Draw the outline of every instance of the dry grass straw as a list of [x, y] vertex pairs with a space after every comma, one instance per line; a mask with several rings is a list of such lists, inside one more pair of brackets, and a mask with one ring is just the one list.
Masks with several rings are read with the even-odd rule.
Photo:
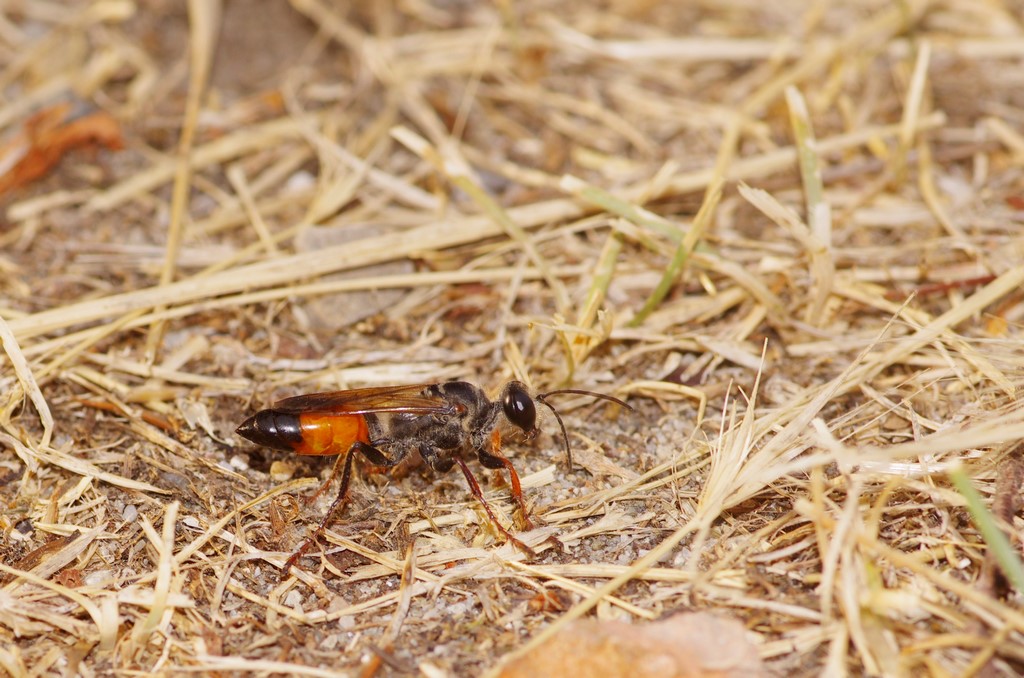
[[[180, 17], [122, 0], [87, 3], [22, 2], [0, 22], [0, 83], [15, 94], [0, 103], [4, 138], [23, 136], [30, 115], [65, 100], [108, 110], [122, 120], [128, 151], [70, 155], [44, 180], [6, 199], [7, 229], [1, 233], [0, 491], [4, 500], [0, 603], [0, 667], [12, 674], [228, 671], [326, 676], [417, 671], [426, 675], [477, 675], [537, 646], [582, 615], [644, 621], [687, 606], [743, 619], [772, 670], [810, 675], [1015, 675], [1024, 663], [1024, 614], [1020, 613], [1018, 488], [998, 484], [1024, 431], [1020, 412], [1024, 153], [1024, 26], [1009, 4], [917, 0], [884, 7], [865, 2], [803, 5], [640, 3], [466, 6], [420, 3], [350, 10], [315, 0], [274, 6], [269, 37], [226, 4], [192, 1]], [[455, 475], [358, 480], [350, 507], [287, 579], [277, 572], [319, 510], [295, 500], [316, 486], [319, 467], [240, 444], [232, 429], [251, 410], [298, 391], [457, 378], [495, 389], [507, 378], [613, 392], [638, 408], [633, 416], [582, 400], [561, 403], [581, 471], [558, 468], [558, 439], [544, 436], [531, 448], [509, 443], [537, 528], [520, 536], [539, 554], [532, 560], [501, 540]], [[501, 520], [514, 524], [503, 481], [481, 470], [485, 493]], [[248, 79], [264, 51], [276, 55], [257, 91]], [[1011, 586], [992, 583], [1002, 567]]]

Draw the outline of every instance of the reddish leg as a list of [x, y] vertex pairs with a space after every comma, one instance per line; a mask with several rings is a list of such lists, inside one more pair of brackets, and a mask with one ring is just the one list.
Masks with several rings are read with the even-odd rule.
[[331, 482], [337, 474], [340, 466], [342, 469], [342, 476], [338, 495], [332, 503], [321, 521], [314, 531], [287, 560], [282, 569], [282, 576], [286, 575], [297, 560], [303, 556], [316, 541], [330, 523], [337, 511], [347, 502], [352, 470], [352, 463], [356, 452], [361, 453], [373, 463], [385, 467], [393, 466], [398, 462], [389, 458], [379, 450], [368, 444], [356, 441], [345, 454], [339, 456], [328, 480], [308, 501], [316, 498]]
[[304, 498], [305, 504], [312, 504], [326, 489], [332, 485], [345, 461], [350, 456], [347, 453], [338, 455], [328, 478], [319, 487], [314, 493]]
[[517, 472], [510, 461], [501, 452], [501, 439], [499, 430], [495, 429], [491, 437], [491, 452], [481, 450], [477, 453], [482, 465], [490, 469], [499, 469], [504, 468], [508, 470], [510, 480], [512, 497], [518, 507], [522, 522], [522, 529], [527, 530], [533, 529], [534, 525], [529, 518], [522, 492], [520, 480]]
[[[514, 536], [506, 529], [501, 524], [486, 501], [476, 479], [473, 475], [465, 461], [458, 454], [451, 457], [459, 466], [467, 480], [472, 493], [484, 508], [491, 522], [506, 538], [510, 542], [530, 557], [534, 557], [536, 554], [530, 547]], [[518, 478], [516, 482], [518, 486]]]

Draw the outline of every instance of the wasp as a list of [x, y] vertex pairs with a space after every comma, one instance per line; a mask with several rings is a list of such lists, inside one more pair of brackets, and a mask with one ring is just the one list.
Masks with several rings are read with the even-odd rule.
[[484, 468], [508, 470], [512, 497], [526, 529], [532, 529], [517, 472], [501, 451], [502, 430], [520, 431], [528, 441], [538, 435], [536, 402], [550, 409], [558, 421], [563, 436], [568, 468], [572, 468], [571, 446], [563, 420], [546, 398], [559, 394], [579, 394], [610, 401], [631, 410], [623, 400], [604, 394], [574, 389], [561, 389], [532, 396], [523, 382], [513, 380], [504, 385], [497, 400], [492, 401], [482, 389], [467, 381], [454, 381], [442, 383], [365, 388], [308, 394], [286, 398], [246, 419], [235, 432], [258, 445], [302, 455], [338, 457], [328, 478], [307, 501], [311, 501], [323, 493], [340, 473], [340, 490], [316, 529], [286, 561], [282, 570], [284, 574], [305, 554], [347, 502], [354, 457], [361, 455], [376, 467], [393, 468], [415, 450], [435, 472], [446, 472], [458, 465], [474, 497], [480, 502], [492, 524], [507, 540], [531, 556], [532, 550], [508, 531], [495, 517], [463, 455], [474, 453]]

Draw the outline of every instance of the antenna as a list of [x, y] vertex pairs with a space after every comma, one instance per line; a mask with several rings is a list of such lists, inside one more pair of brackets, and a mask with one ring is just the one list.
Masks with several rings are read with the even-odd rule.
[[557, 420], [562, 432], [565, 445], [567, 466], [570, 472], [573, 468], [572, 455], [571, 448], [566, 428], [561, 417], [555, 408], [546, 400], [547, 396], [562, 394], [570, 394], [590, 396], [594, 398], [611, 402], [631, 411], [635, 411], [632, 407], [622, 400], [613, 396], [600, 393], [577, 389], [559, 389], [536, 395], [536, 400], [544, 405], [551, 410]]

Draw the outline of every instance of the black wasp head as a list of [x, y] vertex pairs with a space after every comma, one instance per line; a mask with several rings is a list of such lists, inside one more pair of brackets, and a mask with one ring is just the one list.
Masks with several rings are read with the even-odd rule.
[[532, 438], [540, 431], [536, 425], [536, 408], [534, 402], [525, 385], [518, 381], [511, 381], [504, 387], [501, 397], [501, 405], [505, 416], [509, 422], [523, 430], [528, 440]]

